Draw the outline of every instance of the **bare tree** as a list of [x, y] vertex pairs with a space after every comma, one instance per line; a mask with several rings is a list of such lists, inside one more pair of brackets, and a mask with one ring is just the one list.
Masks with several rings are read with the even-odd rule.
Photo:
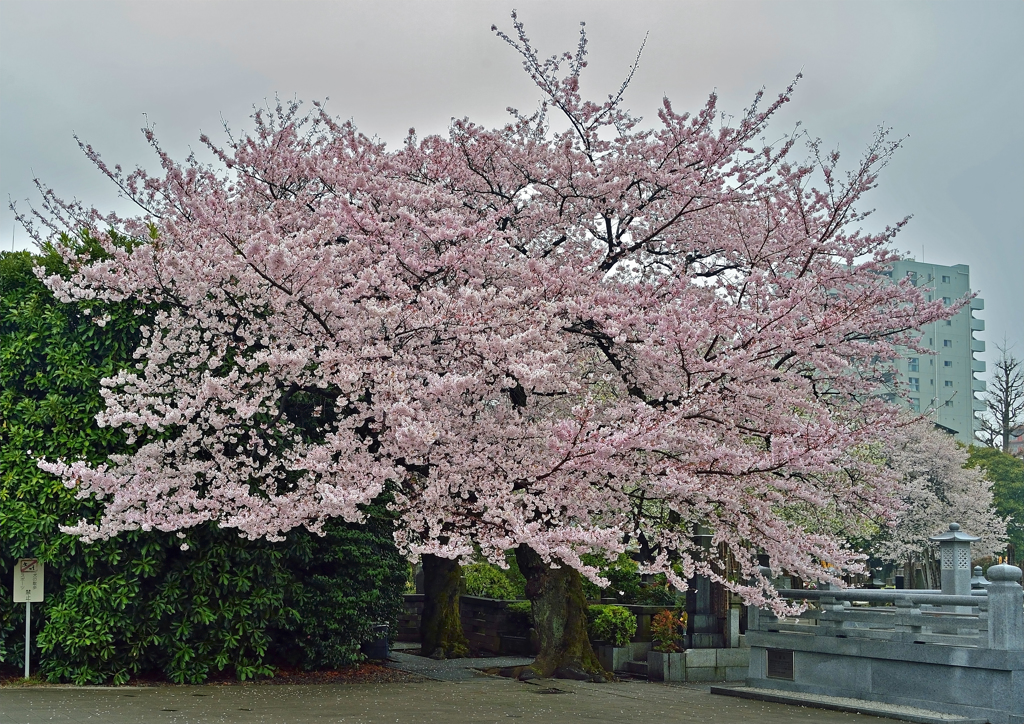
[[1005, 452], [1009, 452], [1010, 440], [1024, 428], [1024, 363], [1016, 358], [1004, 347], [997, 347], [1001, 355], [999, 360], [995, 363], [991, 382], [985, 395], [986, 411], [979, 419], [980, 429], [976, 431], [976, 437], [987, 446], [998, 448]]

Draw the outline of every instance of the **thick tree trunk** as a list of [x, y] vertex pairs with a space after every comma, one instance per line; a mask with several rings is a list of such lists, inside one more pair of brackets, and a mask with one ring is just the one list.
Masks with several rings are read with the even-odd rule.
[[555, 676], [561, 678], [604, 680], [611, 675], [602, 669], [587, 635], [587, 606], [579, 573], [566, 565], [554, 570], [532, 549], [521, 545], [516, 550], [517, 563], [526, 580], [526, 594], [531, 603], [535, 629], [539, 636], [540, 651], [535, 661], [520, 677], [525, 679], [530, 673], [544, 677]]
[[463, 633], [459, 606], [461, 567], [456, 560], [429, 555], [422, 555], [424, 606], [421, 619], [421, 653], [436, 658], [459, 658], [469, 655], [468, 642]]

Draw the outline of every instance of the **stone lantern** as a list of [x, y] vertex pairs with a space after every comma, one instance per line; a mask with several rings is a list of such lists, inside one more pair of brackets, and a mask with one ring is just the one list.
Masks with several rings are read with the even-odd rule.
[[932, 542], [938, 542], [940, 546], [941, 576], [941, 593], [945, 595], [970, 595], [971, 589], [971, 544], [981, 538], [960, 531], [960, 524], [950, 523], [948, 532], [928, 538]]
[[971, 579], [971, 588], [975, 590], [985, 588], [990, 582], [983, 576], [983, 570], [981, 566], [975, 566], [973, 570], [973, 575]]

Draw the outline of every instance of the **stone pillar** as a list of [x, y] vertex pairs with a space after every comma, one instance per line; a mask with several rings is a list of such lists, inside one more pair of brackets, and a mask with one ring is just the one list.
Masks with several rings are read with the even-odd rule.
[[971, 587], [971, 544], [981, 538], [962, 532], [958, 523], [950, 523], [948, 532], [928, 538], [930, 541], [940, 543], [941, 593], [945, 595], [970, 595]]
[[725, 621], [725, 644], [727, 648], [738, 648], [740, 639], [740, 608], [737, 606], [730, 606], [727, 612], [727, 617]]
[[[686, 596], [687, 628], [692, 648], [724, 648], [724, 638], [719, 629], [718, 619], [713, 607], [712, 594], [712, 581], [708, 576], [697, 575], [690, 579]], [[694, 541], [704, 548], [709, 548], [711, 539], [709, 530], [699, 526]]]
[[1024, 591], [1019, 582], [1022, 577], [1022, 570], [1016, 566], [1001, 564], [989, 568], [987, 573], [988, 581], [988, 642], [991, 649], [1011, 651], [1024, 651]]
[[[777, 617], [769, 610], [764, 610], [752, 605], [747, 607], [747, 630], [752, 631], [766, 630], [762, 625], [772, 622], [777, 621]], [[765, 566], [760, 566], [760, 573], [766, 578], [770, 580], [771, 572], [769, 568]], [[752, 583], [756, 582], [755, 578]]]

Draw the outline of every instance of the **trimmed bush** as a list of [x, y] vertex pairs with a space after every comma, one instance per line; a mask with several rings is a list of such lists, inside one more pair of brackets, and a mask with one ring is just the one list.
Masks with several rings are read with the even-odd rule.
[[619, 647], [626, 646], [637, 632], [637, 617], [627, 609], [621, 606], [611, 605], [593, 605], [588, 608], [588, 632], [591, 638], [607, 642], [612, 645]]
[[672, 653], [680, 650], [679, 638], [685, 630], [687, 613], [683, 613], [681, 617], [669, 610], [663, 610], [653, 617], [651, 625], [652, 642], [654, 651], [666, 653]]

